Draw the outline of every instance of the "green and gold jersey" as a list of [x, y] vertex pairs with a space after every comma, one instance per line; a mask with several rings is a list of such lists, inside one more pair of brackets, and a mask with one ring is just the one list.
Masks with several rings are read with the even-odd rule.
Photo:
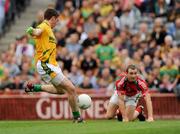
[[53, 32], [48, 22], [49, 21], [44, 20], [41, 24], [36, 27], [43, 30], [43, 31], [41, 35], [37, 37], [33, 38], [35, 39], [35, 46], [36, 50], [35, 55], [35, 62], [36, 64], [38, 60], [43, 61], [41, 62], [52, 64], [56, 66], [57, 65], [56, 56], [56, 40]]

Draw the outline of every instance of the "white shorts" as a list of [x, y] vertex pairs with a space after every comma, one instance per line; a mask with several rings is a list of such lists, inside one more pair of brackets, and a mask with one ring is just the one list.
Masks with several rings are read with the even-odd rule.
[[116, 89], [110, 99], [109, 103], [116, 104], [114, 105], [119, 105], [119, 100], [118, 95]]
[[[135, 95], [130, 97], [129, 96], [125, 96], [125, 105], [127, 106], [132, 105], [133, 106], [137, 106], [138, 101], [141, 96], [141, 93], [139, 93]], [[109, 103], [116, 104], [114, 105], [119, 105], [119, 98], [117, 92], [118, 91], [114, 91], [114, 92], [110, 99]]]
[[142, 93], [139, 93], [133, 96], [125, 96], [125, 105], [127, 106], [131, 106], [129, 105], [134, 106], [136, 107], [139, 99], [140, 99], [141, 95], [141, 94]]
[[46, 82], [47, 83], [51, 83], [56, 86], [62, 83], [62, 82], [65, 78], [65, 77], [62, 72], [62, 71], [59, 66], [55, 66], [51, 64], [47, 63], [44, 63], [40, 61], [38, 61], [36, 67], [37, 67], [37, 71], [41, 76], [42, 80]]

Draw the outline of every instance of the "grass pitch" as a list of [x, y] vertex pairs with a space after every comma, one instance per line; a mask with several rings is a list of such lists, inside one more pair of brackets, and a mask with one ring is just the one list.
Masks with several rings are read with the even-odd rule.
[[94, 120], [86, 121], [86, 123], [80, 124], [73, 124], [72, 121], [62, 120], [64, 121], [58, 121], [52, 120], [54, 121], [0, 121], [0, 134], [178, 134], [180, 131], [180, 120], [166, 120], [156, 121], [151, 123], [145, 122], [135, 122], [125, 123], [119, 122], [115, 120]]

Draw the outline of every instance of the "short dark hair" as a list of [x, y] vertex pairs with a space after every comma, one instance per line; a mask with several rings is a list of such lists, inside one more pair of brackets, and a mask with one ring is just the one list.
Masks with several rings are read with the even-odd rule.
[[137, 66], [133, 64], [132, 64], [128, 65], [128, 67], [126, 68], [126, 72], [130, 71], [128, 70], [130, 69], [134, 70], [137, 69], [138, 70]]
[[58, 12], [54, 9], [49, 8], [49, 9], [46, 10], [44, 14], [44, 19], [49, 20], [53, 17], [53, 16], [57, 18], [59, 16]]

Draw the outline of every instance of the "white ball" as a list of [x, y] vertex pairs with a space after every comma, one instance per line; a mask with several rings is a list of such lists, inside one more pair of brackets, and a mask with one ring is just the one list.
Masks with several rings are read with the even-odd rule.
[[86, 94], [82, 94], [78, 96], [78, 105], [80, 109], [88, 109], [91, 105], [92, 101], [90, 96]]

